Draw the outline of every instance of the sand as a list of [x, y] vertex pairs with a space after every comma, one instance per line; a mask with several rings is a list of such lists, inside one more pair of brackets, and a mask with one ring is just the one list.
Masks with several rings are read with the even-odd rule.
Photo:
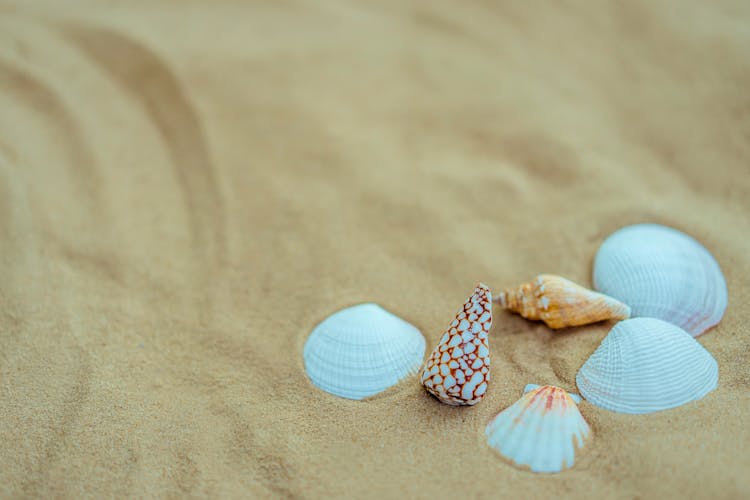
[[[507, 498], [750, 498], [750, 371], [748, 363], [750, 303], [750, 9], [747, 2], [373, 2], [336, 0], [264, 2], [0, 0], [0, 495], [4, 497], [86, 497]], [[557, 333], [497, 309], [490, 335], [494, 377], [485, 400], [473, 408], [444, 407], [411, 379], [366, 402], [342, 400], [314, 389], [305, 376], [300, 353], [307, 334], [325, 316], [345, 306], [373, 300], [419, 327], [431, 348], [477, 281], [508, 287], [541, 272], [553, 272], [590, 285], [592, 259], [603, 238], [621, 226], [641, 222], [665, 223], [691, 234], [712, 251], [725, 272], [730, 304], [720, 325], [698, 338], [720, 363], [719, 388], [701, 401], [644, 417], [610, 413], [585, 402], [579, 407], [595, 433], [574, 468], [559, 475], [536, 475], [511, 467], [482, 443], [487, 420], [516, 400], [527, 383], [550, 383], [575, 391], [575, 373], [612, 326], [606, 323]]]

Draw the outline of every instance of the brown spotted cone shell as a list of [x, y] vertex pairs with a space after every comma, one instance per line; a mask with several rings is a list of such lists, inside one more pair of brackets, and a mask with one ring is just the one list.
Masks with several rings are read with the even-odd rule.
[[562, 277], [548, 274], [541, 274], [530, 282], [500, 292], [495, 299], [500, 306], [516, 313], [527, 319], [544, 321], [550, 328], [556, 329], [589, 324], [605, 320], [622, 320], [630, 317], [630, 307], [611, 297], [588, 289]]
[[488, 336], [492, 321], [492, 301], [490, 289], [485, 285], [480, 283], [458, 313], [425, 364], [421, 374], [421, 382], [428, 392], [445, 404], [456, 406], [477, 404], [484, 397], [490, 377], [490, 362]]

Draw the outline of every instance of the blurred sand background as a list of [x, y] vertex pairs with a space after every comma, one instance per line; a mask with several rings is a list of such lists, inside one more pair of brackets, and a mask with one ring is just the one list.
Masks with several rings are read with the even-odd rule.
[[[555, 2], [175, 1], [0, 1], [0, 497], [113, 497], [478, 498], [737, 498], [750, 496], [750, 307], [750, 4], [746, 2]], [[494, 376], [485, 401], [471, 409], [442, 406], [412, 379], [367, 402], [346, 401], [315, 390], [304, 375], [300, 352], [307, 333], [325, 316], [347, 305], [373, 300], [422, 329], [430, 350], [479, 279], [496, 288], [515, 284], [542, 272], [553, 272], [589, 285], [593, 255], [604, 237], [625, 224], [659, 222], [688, 232], [712, 251], [726, 274], [731, 303], [721, 324], [698, 339], [720, 362], [720, 386], [704, 400], [649, 416], [618, 415], [581, 403], [595, 434], [573, 470], [543, 477], [512, 468], [484, 445], [483, 430], [490, 418], [516, 400], [527, 383], [550, 383], [575, 391], [575, 373], [613, 325], [604, 324], [557, 333], [497, 309], [490, 338]]]

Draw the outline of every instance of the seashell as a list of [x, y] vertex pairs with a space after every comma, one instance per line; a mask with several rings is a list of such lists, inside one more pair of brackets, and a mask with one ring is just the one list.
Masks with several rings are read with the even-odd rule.
[[727, 306], [727, 289], [724, 277], [716, 260], [702, 245], [688, 235], [668, 227], [652, 224], [640, 224], [623, 228], [610, 235], [600, 247], [594, 260], [593, 279], [596, 289], [626, 303], [631, 307], [633, 316], [659, 318], [675, 324], [692, 335], [697, 336], [720, 321]]
[[576, 377], [576, 383], [583, 397], [593, 404], [611, 411], [634, 414], [644, 414], [673, 408], [700, 399], [717, 387], [718, 375], [718, 366], [711, 354], [686, 332], [673, 324], [654, 318], [636, 318], [617, 323], [600, 345], [579, 371]]
[[336, 396], [357, 400], [376, 394], [396, 384], [405, 377], [416, 374], [421, 364], [425, 350], [425, 340], [418, 329], [374, 303], [365, 303], [341, 310], [328, 317], [313, 329], [305, 344], [303, 356], [307, 375], [315, 386]]
[[532, 281], [511, 289], [500, 292], [494, 301], [502, 307], [519, 314], [524, 318], [544, 321], [550, 328], [557, 329], [567, 327], [584, 325], [609, 319], [620, 320], [630, 318], [630, 307], [611, 297], [590, 290], [559, 276], [547, 274], [541, 274]]
[[521, 468], [528, 467], [532, 472], [555, 473], [574, 466], [576, 452], [584, 446], [586, 438], [590, 436], [590, 428], [578, 409], [572, 395], [559, 387], [547, 386], [535, 386], [515, 403], [497, 415], [487, 426], [485, 432], [489, 446]]
[[458, 313], [425, 364], [421, 374], [421, 383], [427, 390], [443, 403], [456, 406], [476, 404], [484, 397], [490, 377], [490, 361], [488, 343], [488, 334], [492, 323], [491, 292], [487, 286], [480, 283]]

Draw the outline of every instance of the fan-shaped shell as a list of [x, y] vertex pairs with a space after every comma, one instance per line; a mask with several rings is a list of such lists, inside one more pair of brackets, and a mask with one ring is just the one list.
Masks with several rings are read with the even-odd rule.
[[425, 354], [425, 339], [417, 328], [373, 303], [368, 303], [350, 307], [334, 313], [314, 328], [305, 344], [303, 356], [306, 372], [313, 384], [325, 391], [340, 397], [358, 400], [378, 393], [396, 384], [404, 378], [417, 372]]
[[535, 388], [525, 394], [515, 403], [497, 415], [487, 426], [486, 435], [490, 446], [519, 467], [527, 467], [534, 472], [554, 473], [572, 467], [574, 463], [577, 450], [583, 447], [586, 439], [590, 434], [590, 429], [570, 395], [563, 389], [549, 385]]
[[673, 324], [655, 318], [636, 318], [617, 323], [589, 359], [583, 365], [576, 377], [577, 386], [585, 399], [598, 406], [616, 412], [635, 414], [643, 414], [673, 408], [700, 399], [716, 388], [718, 380], [718, 366], [711, 354], [686, 332]]
[[724, 277], [716, 260], [702, 245], [689, 236], [674, 229], [654, 224], [641, 224], [625, 227], [615, 232], [604, 241], [595, 258], [593, 273], [594, 285], [596, 289], [629, 305], [633, 317], [652, 317], [665, 320], [675, 324], [695, 337], [721, 320], [727, 305], [727, 290]]

